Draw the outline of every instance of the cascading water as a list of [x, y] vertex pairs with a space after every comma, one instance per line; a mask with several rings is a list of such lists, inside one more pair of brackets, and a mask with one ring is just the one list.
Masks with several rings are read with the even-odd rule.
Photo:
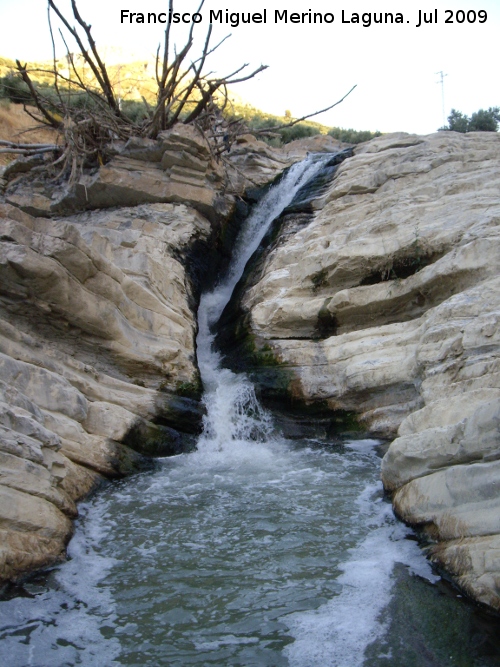
[[249, 378], [221, 367], [220, 356], [213, 348], [214, 328], [250, 258], [272, 221], [328, 158], [313, 155], [295, 167], [264, 198], [248, 220], [228, 274], [216, 289], [202, 297], [199, 310], [198, 358], [204, 386], [207, 414], [196, 452], [162, 460], [159, 469], [110, 484], [81, 507], [75, 535], [69, 546], [69, 561], [27, 581], [16, 596], [0, 601], [0, 663], [14, 667], [112, 666], [119, 665], [185, 667], [192, 665], [263, 667], [420, 667], [448, 665], [456, 667], [494, 667], [498, 658], [477, 640], [476, 616], [467, 607], [428, 582], [436, 580], [408, 530], [394, 518], [381, 490], [376, 440], [356, 440], [342, 445], [316, 441], [286, 442], [273, 431], [271, 416], [259, 405]]
[[245, 269], [247, 262], [256, 250], [273, 221], [292, 201], [297, 192], [309, 181], [332, 159], [331, 155], [311, 154], [303, 162], [293, 165], [279, 184], [270, 190], [268, 194], [258, 205], [246, 221], [233, 252], [233, 257], [227, 274], [221, 283], [212, 291], [202, 295], [198, 312], [199, 333], [197, 339], [198, 362], [205, 392], [204, 399], [207, 411], [204, 423], [204, 431], [197, 448], [202, 450], [213, 449], [220, 451], [226, 448], [250, 440], [266, 440], [272, 429], [271, 419], [256, 400], [253, 386], [244, 374], [235, 374], [221, 367], [219, 354], [213, 349], [214, 337], [213, 329], [220, 317]]

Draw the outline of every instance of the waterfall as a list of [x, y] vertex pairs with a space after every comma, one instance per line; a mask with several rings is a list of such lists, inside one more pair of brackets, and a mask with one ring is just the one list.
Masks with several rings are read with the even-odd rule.
[[360, 439], [334, 443], [318, 439], [288, 441], [274, 434], [270, 416], [258, 403], [250, 379], [222, 367], [220, 355], [214, 350], [214, 329], [248, 261], [277, 215], [303, 205], [304, 183], [317, 195], [315, 175], [324, 182], [335, 155], [314, 155], [291, 168], [248, 217], [226, 276], [212, 292], [203, 295], [199, 309], [198, 357], [205, 390], [206, 418], [196, 451], [162, 459], [156, 469], [110, 483], [80, 505], [75, 534], [68, 548], [69, 560], [21, 583], [16, 593], [0, 599], [0, 663], [11, 667], [133, 665], [145, 666], [254, 665], [261, 667], [392, 667], [402, 665], [498, 665], [497, 654], [475, 622], [471, 606], [461, 604], [428, 583], [436, 581], [410, 530], [395, 519], [381, 487], [376, 440]]
[[257, 401], [253, 385], [245, 374], [236, 374], [222, 367], [220, 354], [214, 350], [214, 328], [230, 298], [236, 285], [243, 275], [247, 262], [256, 250], [272, 223], [291, 202], [302, 187], [317, 175], [332, 158], [332, 154], [310, 154], [305, 160], [292, 166], [281, 181], [273, 186], [248, 217], [238, 238], [227, 274], [213, 290], [202, 295], [198, 312], [199, 333], [197, 339], [198, 362], [205, 392], [203, 401], [206, 407], [203, 432], [198, 444], [198, 449], [208, 451], [222, 451], [229, 446], [251, 441], [265, 441], [273, 430], [270, 416]]

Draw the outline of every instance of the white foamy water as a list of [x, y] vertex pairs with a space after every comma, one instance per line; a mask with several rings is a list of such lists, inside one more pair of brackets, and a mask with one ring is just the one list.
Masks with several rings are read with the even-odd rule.
[[99, 548], [106, 536], [107, 528], [106, 516], [95, 510], [95, 504], [82, 504], [79, 509], [81, 518], [74, 537], [68, 549], [69, 562], [47, 575], [48, 584], [28, 583], [24, 588], [31, 598], [20, 597], [0, 603], [0, 656], [9, 667], [44, 667], [48, 665], [72, 665], [79, 664], [83, 655], [85, 665], [92, 667], [118, 664], [113, 661], [120, 651], [119, 640], [112, 638], [103, 644], [103, 627], [115, 628], [114, 604], [109, 590], [100, 585], [118, 561], [113, 557], [99, 553]]
[[[366, 537], [350, 550], [350, 557], [339, 566], [342, 573], [336, 580], [341, 586], [340, 594], [315, 610], [291, 615], [286, 619], [295, 641], [284, 650], [292, 667], [362, 667], [365, 663], [365, 651], [368, 646], [385, 635], [388, 627], [382, 613], [389, 603], [393, 595], [393, 572], [396, 562], [407, 566], [410, 572], [432, 582], [439, 580], [423, 557], [416, 543], [405, 538], [412, 534], [404, 525], [396, 521], [391, 508], [383, 499], [383, 491], [381, 481], [366, 486], [355, 502], [359, 509], [359, 520], [363, 522], [368, 530]], [[366, 446], [374, 445], [374, 441], [367, 440], [351, 444], [359, 451], [366, 450]]]
[[253, 385], [243, 373], [237, 374], [221, 367], [220, 356], [213, 348], [214, 338], [213, 328], [218, 322], [249, 260], [258, 247], [272, 223], [293, 200], [298, 191], [323, 168], [332, 156], [328, 155], [311, 154], [303, 162], [293, 165], [281, 181], [270, 190], [249, 215], [238, 237], [227, 274], [214, 290], [201, 295], [198, 317], [197, 357], [205, 393], [204, 400], [207, 410], [203, 434], [198, 444], [198, 450], [224, 451], [233, 447], [236, 442], [246, 442], [252, 440], [267, 441], [272, 430], [271, 418], [262, 408], [256, 399]]
[[199, 312], [198, 358], [205, 390], [206, 417], [196, 452], [164, 459], [157, 470], [112, 483], [81, 507], [81, 516], [69, 549], [70, 560], [24, 585], [23, 596], [0, 602], [0, 663], [13, 667], [58, 667], [119, 665], [185, 667], [189, 665], [264, 667], [427, 667], [431, 666], [494, 667], [487, 651], [476, 663], [472, 615], [452, 599], [438, 594], [430, 582], [435, 580], [410, 531], [396, 520], [381, 488], [376, 440], [355, 440], [337, 444], [317, 441], [287, 442], [275, 432], [270, 414], [259, 405], [249, 378], [221, 367], [219, 355], [213, 349], [213, 330], [247, 262], [275, 217], [290, 203], [298, 189], [320, 169], [327, 157], [312, 157], [294, 167], [256, 208], [245, 227], [227, 278], [212, 292], [202, 297]]

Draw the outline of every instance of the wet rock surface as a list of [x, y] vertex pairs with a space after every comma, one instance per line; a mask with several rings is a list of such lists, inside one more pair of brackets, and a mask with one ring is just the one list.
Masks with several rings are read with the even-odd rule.
[[[84, 174], [72, 195], [43, 176], [39, 162], [17, 161], [3, 171], [5, 193], [0, 212], [0, 580], [12, 580], [26, 572], [47, 565], [63, 555], [76, 511], [75, 503], [106, 479], [124, 475], [150, 465], [153, 457], [174, 454], [189, 448], [202, 423], [201, 389], [195, 351], [196, 313], [199, 295], [227, 259], [237, 219], [230, 219], [237, 199], [250, 182], [241, 177], [236, 186], [231, 180], [233, 166], [215, 160], [203, 136], [192, 127], [178, 126], [154, 141], [137, 139], [116, 147], [113, 159], [93, 174]], [[286, 158], [250, 138], [231, 157], [235, 163], [252, 162], [252, 182], [264, 185], [298, 157]]]
[[462, 134], [443, 132], [431, 136], [385, 135], [357, 148], [354, 156], [341, 164], [329, 189], [311, 204], [312, 213], [291, 212], [269, 252], [257, 261], [241, 290], [241, 304], [225, 315], [234, 337], [229, 359], [247, 363], [263, 394], [293, 411], [295, 405], [327, 415], [356, 413], [358, 423], [376, 436], [394, 439], [382, 463], [384, 486], [393, 493], [395, 511], [407, 522], [421, 527], [433, 545], [430, 557], [449, 571], [470, 596], [499, 610], [500, 606], [500, 561], [497, 554], [500, 529], [500, 382], [500, 234], [500, 136], [493, 133]]

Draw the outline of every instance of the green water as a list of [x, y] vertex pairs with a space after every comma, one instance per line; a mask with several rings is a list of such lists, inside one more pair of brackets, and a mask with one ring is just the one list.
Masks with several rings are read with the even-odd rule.
[[22, 595], [0, 603], [0, 656], [8, 666], [111, 665], [142, 665], [343, 666], [491, 666], [500, 664], [498, 648], [494, 646], [495, 621], [486, 621], [433, 575], [410, 532], [393, 518], [390, 506], [383, 498], [378, 479], [379, 460], [374, 441], [361, 441], [334, 446], [316, 442], [286, 443], [277, 439], [264, 443], [236, 442], [232, 452], [205, 451], [163, 460], [157, 470], [111, 484], [83, 506], [68, 562], [25, 584]]

